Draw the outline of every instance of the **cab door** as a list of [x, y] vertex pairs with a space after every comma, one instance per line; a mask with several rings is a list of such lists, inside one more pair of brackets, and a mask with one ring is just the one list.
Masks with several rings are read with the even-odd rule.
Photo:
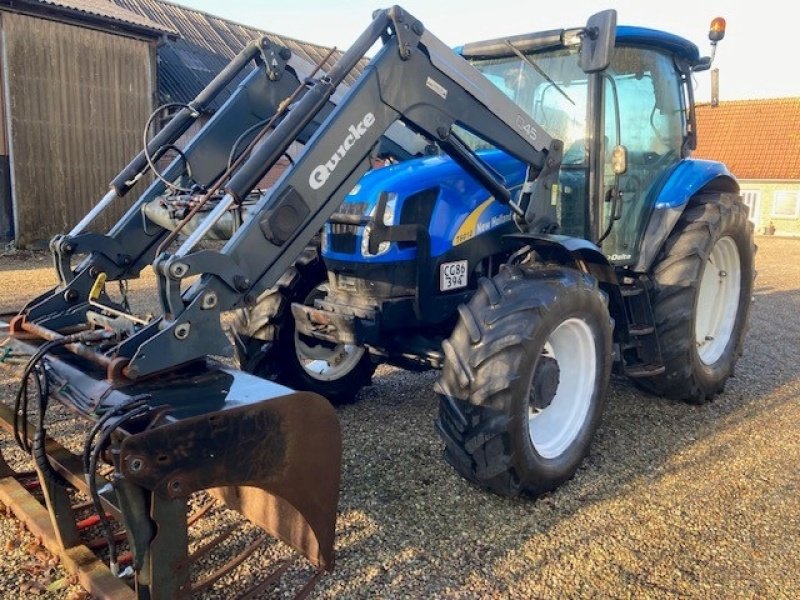
[[[666, 176], [681, 159], [681, 153], [686, 127], [686, 121], [680, 75], [670, 55], [651, 48], [617, 47], [609, 67], [604, 75], [605, 137], [603, 180], [605, 199], [602, 215], [603, 230], [616, 215], [610, 232], [602, 243], [602, 250], [614, 265], [628, 265], [636, 262], [641, 236], [648, 221], [657, 194]], [[615, 207], [612, 197], [616, 181], [611, 162], [611, 153], [615, 145], [624, 145], [627, 149], [627, 171], [619, 177], [619, 196]]]

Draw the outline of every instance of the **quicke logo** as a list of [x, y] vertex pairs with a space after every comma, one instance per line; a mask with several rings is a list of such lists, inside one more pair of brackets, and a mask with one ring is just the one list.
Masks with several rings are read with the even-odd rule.
[[336, 151], [326, 163], [316, 166], [311, 173], [309, 177], [309, 184], [312, 189], [316, 190], [322, 187], [326, 183], [330, 176], [353, 146], [366, 132], [375, 122], [375, 116], [371, 112], [365, 114], [361, 121], [354, 125], [350, 125], [348, 129], [348, 134]]

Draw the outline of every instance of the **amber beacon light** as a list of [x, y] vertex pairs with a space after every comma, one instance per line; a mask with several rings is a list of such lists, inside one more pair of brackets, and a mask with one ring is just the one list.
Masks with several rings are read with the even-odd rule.
[[720, 17], [717, 17], [712, 20], [710, 27], [709, 34], [709, 38], [712, 43], [716, 43], [724, 38], [726, 26], [726, 22], [724, 18]]

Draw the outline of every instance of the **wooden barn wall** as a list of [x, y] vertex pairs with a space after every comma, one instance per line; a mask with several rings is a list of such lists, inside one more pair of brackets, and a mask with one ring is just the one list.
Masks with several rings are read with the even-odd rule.
[[[140, 150], [143, 124], [152, 109], [154, 78], [153, 46], [147, 42], [93, 30], [7, 12], [3, 17], [5, 76], [11, 127], [9, 132], [13, 173], [16, 239], [21, 247], [48, 240], [53, 235], [70, 229], [107, 190], [110, 180]], [[127, 203], [119, 202], [95, 223], [93, 229], [105, 231], [122, 213]]]

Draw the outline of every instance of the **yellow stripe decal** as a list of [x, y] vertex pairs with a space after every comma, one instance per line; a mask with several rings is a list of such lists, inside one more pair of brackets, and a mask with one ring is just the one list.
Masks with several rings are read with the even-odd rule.
[[475, 237], [477, 223], [480, 217], [494, 200], [493, 196], [489, 198], [476, 208], [464, 221], [457, 231], [453, 239], [453, 245], [458, 245], [467, 241]]

